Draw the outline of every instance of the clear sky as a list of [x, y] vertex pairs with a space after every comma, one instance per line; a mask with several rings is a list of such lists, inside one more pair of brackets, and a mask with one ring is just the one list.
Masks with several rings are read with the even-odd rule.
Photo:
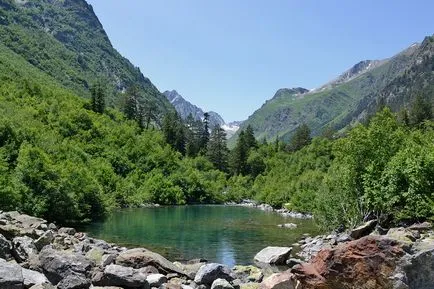
[[421, 42], [425, 36], [434, 34], [434, 0], [408, 0], [301, 0], [295, 1], [283, 0], [88, 0], [96, 12], [115, 48], [135, 65], [162, 91], [175, 89], [188, 100], [206, 110], [212, 110], [221, 114], [226, 121], [244, 120], [257, 109], [280, 88], [301, 86], [309, 89], [317, 87], [334, 78], [360, 60], [387, 58], [416, 42]]

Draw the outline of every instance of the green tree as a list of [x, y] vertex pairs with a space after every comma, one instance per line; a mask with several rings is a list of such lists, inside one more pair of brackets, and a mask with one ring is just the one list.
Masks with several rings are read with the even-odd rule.
[[183, 123], [179, 115], [175, 112], [170, 112], [165, 115], [163, 120], [162, 129], [164, 136], [165, 140], [171, 147], [184, 155], [186, 151], [185, 150], [185, 128]]
[[105, 95], [105, 91], [100, 81], [98, 81], [91, 89], [91, 107], [93, 111], [99, 113], [103, 113], [105, 109], [105, 100], [106, 96]]
[[422, 123], [423, 121], [433, 119], [432, 105], [429, 101], [429, 100], [425, 98], [420, 95], [417, 95], [411, 106], [409, 114], [410, 116], [410, 124], [416, 126]]
[[288, 151], [296, 151], [311, 143], [311, 138], [310, 133], [311, 133], [310, 129], [307, 124], [304, 123], [296, 129], [287, 147]]
[[208, 143], [207, 156], [210, 161], [215, 167], [221, 171], [228, 172], [228, 157], [229, 151], [226, 144], [226, 132], [218, 125], [216, 125], [211, 132], [210, 139]]
[[123, 107], [123, 111], [128, 119], [135, 120], [141, 120], [140, 116], [139, 95], [139, 90], [137, 86], [130, 86], [125, 93], [125, 98]]

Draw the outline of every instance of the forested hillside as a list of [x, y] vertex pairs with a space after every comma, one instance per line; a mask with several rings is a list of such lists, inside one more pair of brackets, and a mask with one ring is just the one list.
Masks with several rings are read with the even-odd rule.
[[92, 7], [83, 0], [49, 1], [50, 0], [28, 1], [0, 0], [0, 38], [2, 43], [21, 56], [33, 65], [50, 75], [63, 85], [71, 89], [82, 97], [90, 97], [90, 89], [93, 84], [98, 81], [107, 85], [107, 104], [119, 107], [122, 103], [123, 98], [121, 93], [133, 86], [138, 87], [139, 100], [142, 105], [154, 105], [161, 114], [173, 109], [168, 101], [142, 73], [114, 49], [101, 24], [93, 11]]

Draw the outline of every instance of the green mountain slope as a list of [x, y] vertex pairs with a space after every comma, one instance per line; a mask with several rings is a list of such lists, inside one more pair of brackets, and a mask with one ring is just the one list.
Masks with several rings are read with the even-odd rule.
[[90, 221], [103, 216], [110, 208], [149, 203], [173, 204], [221, 202], [225, 174], [214, 169], [212, 164], [202, 157], [195, 159], [184, 158], [167, 144], [161, 131], [152, 129], [146, 130], [140, 129], [135, 121], [128, 120], [118, 110], [109, 108], [102, 115], [87, 108], [88, 101], [78, 96], [71, 90], [66, 89], [53, 78], [32, 65], [24, 58], [0, 43], [0, 210], [17, 210], [61, 223]]
[[109, 105], [120, 105], [121, 93], [128, 87], [136, 85], [140, 88], [141, 99], [155, 102], [162, 113], [172, 109], [168, 101], [144, 75], [126, 59], [119, 54], [112, 46], [101, 24], [93, 11], [92, 7], [83, 0], [66, 0], [60, 1], [42, 0], [34, 1], [0, 0], [0, 39], [2, 43], [18, 54], [22, 56], [33, 65], [55, 78], [59, 82], [82, 96], [90, 96], [89, 89], [95, 81], [100, 80], [107, 85]]
[[[260, 139], [265, 138], [270, 140], [279, 137], [285, 141], [289, 139], [297, 127], [305, 123], [311, 128], [313, 135], [319, 135], [327, 126], [339, 130], [353, 122], [362, 120], [371, 115], [377, 110], [381, 95], [385, 95], [389, 91], [393, 91], [394, 99], [400, 99], [400, 101], [392, 101], [392, 97], [388, 97], [384, 104], [393, 103], [392, 107], [395, 111], [405, 103], [409, 103], [412, 92], [417, 89], [426, 91], [428, 87], [432, 85], [432, 66], [427, 65], [433, 62], [432, 49], [432, 43], [427, 40], [422, 44], [415, 44], [390, 59], [379, 61], [364, 61], [357, 64], [338, 78], [318, 89], [309, 92], [298, 89], [280, 89], [271, 100], [267, 101], [263, 106], [252, 114], [243, 124], [241, 130], [251, 124], [255, 132], [255, 136]], [[420, 84], [408, 79], [409, 71], [417, 70], [421, 61], [428, 64], [424, 66], [427, 73], [419, 73]], [[236, 135], [229, 141], [233, 144], [238, 135]]]

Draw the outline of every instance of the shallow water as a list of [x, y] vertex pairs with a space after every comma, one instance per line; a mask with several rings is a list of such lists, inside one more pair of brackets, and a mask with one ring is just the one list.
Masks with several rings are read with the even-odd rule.
[[[256, 253], [266, 246], [290, 246], [301, 238], [304, 233], [314, 234], [318, 232], [311, 220], [302, 220], [285, 217], [273, 212], [265, 212], [255, 208], [231, 206], [221, 206], [205, 205], [203, 206], [176, 206], [152, 208], [124, 209], [115, 212], [103, 222], [94, 223], [82, 229], [90, 234], [90, 236], [129, 247], [144, 247], [161, 254], [172, 261], [199, 258], [204, 258], [209, 261], [221, 263], [231, 266], [235, 264], [253, 264], [253, 258]], [[287, 229], [276, 226], [283, 223], [295, 223], [299, 226], [295, 229]]]

